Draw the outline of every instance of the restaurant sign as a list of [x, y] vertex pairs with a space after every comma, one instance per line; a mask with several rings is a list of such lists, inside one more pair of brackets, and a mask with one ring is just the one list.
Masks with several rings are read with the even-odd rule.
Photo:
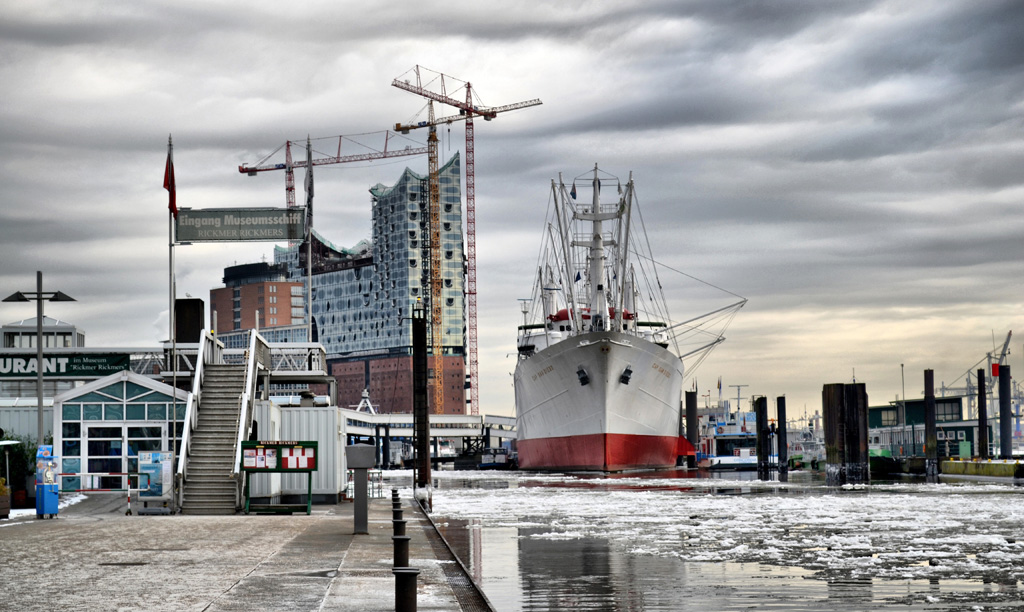
[[[63, 354], [55, 356], [43, 356], [43, 378], [98, 378], [122, 371], [130, 369], [130, 355], [126, 354]], [[38, 372], [37, 357], [26, 355], [2, 355], [0, 359], [0, 378], [35, 378]]]

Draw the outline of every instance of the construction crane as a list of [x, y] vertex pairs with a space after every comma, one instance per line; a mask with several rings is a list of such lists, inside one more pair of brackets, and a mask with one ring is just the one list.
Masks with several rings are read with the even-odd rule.
[[[470, 377], [470, 406], [472, 415], [479, 415], [479, 409], [476, 264], [475, 179], [475, 142], [473, 117], [479, 116], [490, 122], [499, 113], [543, 104], [540, 99], [534, 99], [497, 107], [474, 106], [472, 85], [437, 72], [430, 84], [437, 84], [440, 93], [423, 86], [419, 64], [412, 69], [415, 76], [415, 84], [406, 79], [397, 78], [391, 83], [395, 87], [419, 95], [429, 100], [443, 103], [459, 109], [459, 115], [437, 119], [431, 117], [428, 121], [405, 125], [397, 124], [395, 130], [404, 133], [416, 128], [429, 127], [436, 131], [436, 125], [458, 121], [465, 121], [466, 144], [465, 149], [466, 240], [467, 279], [466, 286], [467, 311], [467, 336]], [[459, 84], [453, 93], [464, 86], [466, 91], [465, 102], [450, 96], [447, 90], [447, 82]], [[432, 153], [435, 157], [431, 167], [436, 168], [436, 145]], [[439, 250], [440, 245], [436, 243], [431, 246]], [[436, 173], [431, 175], [431, 180], [436, 180]]]
[[[296, 206], [294, 176], [294, 168], [307, 167], [310, 163], [314, 166], [343, 163], [375, 160], [402, 156], [427, 154], [429, 148], [407, 144], [402, 148], [389, 150], [392, 139], [399, 138], [407, 142], [411, 142], [390, 130], [345, 136], [338, 136], [314, 139], [318, 141], [333, 141], [337, 139], [336, 155], [293, 162], [291, 151], [292, 145], [302, 146], [297, 141], [288, 141], [270, 154], [253, 165], [242, 164], [238, 168], [239, 172], [253, 177], [262, 172], [285, 170], [286, 204], [290, 207]], [[381, 135], [385, 138], [382, 149], [376, 149], [356, 141], [354, 137], [368, 137]], [[358, 154], [341, 155], [342, 143], [346, 140], [369, 150]], [[269, 160], [283, 148], [285, 149], [285, 163], [268, 163]]]

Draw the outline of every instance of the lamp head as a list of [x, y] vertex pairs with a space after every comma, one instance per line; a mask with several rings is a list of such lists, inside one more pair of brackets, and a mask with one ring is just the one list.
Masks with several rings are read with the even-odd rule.
[[29, 302], [30, 300], [24, 293], [19, 291], [7, 297], [2, 300], [4, 302]]
[[60, 291], [56, 291], [53, 295], [48, 301], [55, 302], [63, 302], [76, 301], [75, 299]]

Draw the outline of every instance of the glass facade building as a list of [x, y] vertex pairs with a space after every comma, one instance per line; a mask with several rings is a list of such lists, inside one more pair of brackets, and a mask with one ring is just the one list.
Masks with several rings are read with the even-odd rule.
[[[428, 305], [430, 296], [428, 190], [427, 177], [415, 173], [407, 168], [394, 186], [377, 185], [370, 189], [372, 200], [372, 243], [361, 242], [352, 249], [342, 249], [316, 236], [326, 248], [323, 256], [314, 255], [313, 287], [311, 309], [318, 341], [325, 347], [329, 358], [374, 355], [411, 355], [411, 311], [418, 302]], [[443, 307], [442, 344], [445, 355], [463, 355], [465, 344], [464, 288], [464, 264], [459, 157], [457, 153], [439, 171], [440, 197], [442, 303]], [[306, 282], [305, 258], [298, 245], [275, 248], [274, 261], [288, 267], [290, 281]]]

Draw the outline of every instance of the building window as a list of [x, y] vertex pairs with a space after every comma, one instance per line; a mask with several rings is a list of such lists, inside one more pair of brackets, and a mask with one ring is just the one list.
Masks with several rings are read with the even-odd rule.
[[897, 411], [894, 407], [893, 409], [884, 409], [880, 411], [881, 421], [881, 426], [893, 426], [897, 425]]
[[936, 421], [941, 422], [960, 421], [961, 417], [959, 406], [955, 403], [951, 402], [936, 402]]

